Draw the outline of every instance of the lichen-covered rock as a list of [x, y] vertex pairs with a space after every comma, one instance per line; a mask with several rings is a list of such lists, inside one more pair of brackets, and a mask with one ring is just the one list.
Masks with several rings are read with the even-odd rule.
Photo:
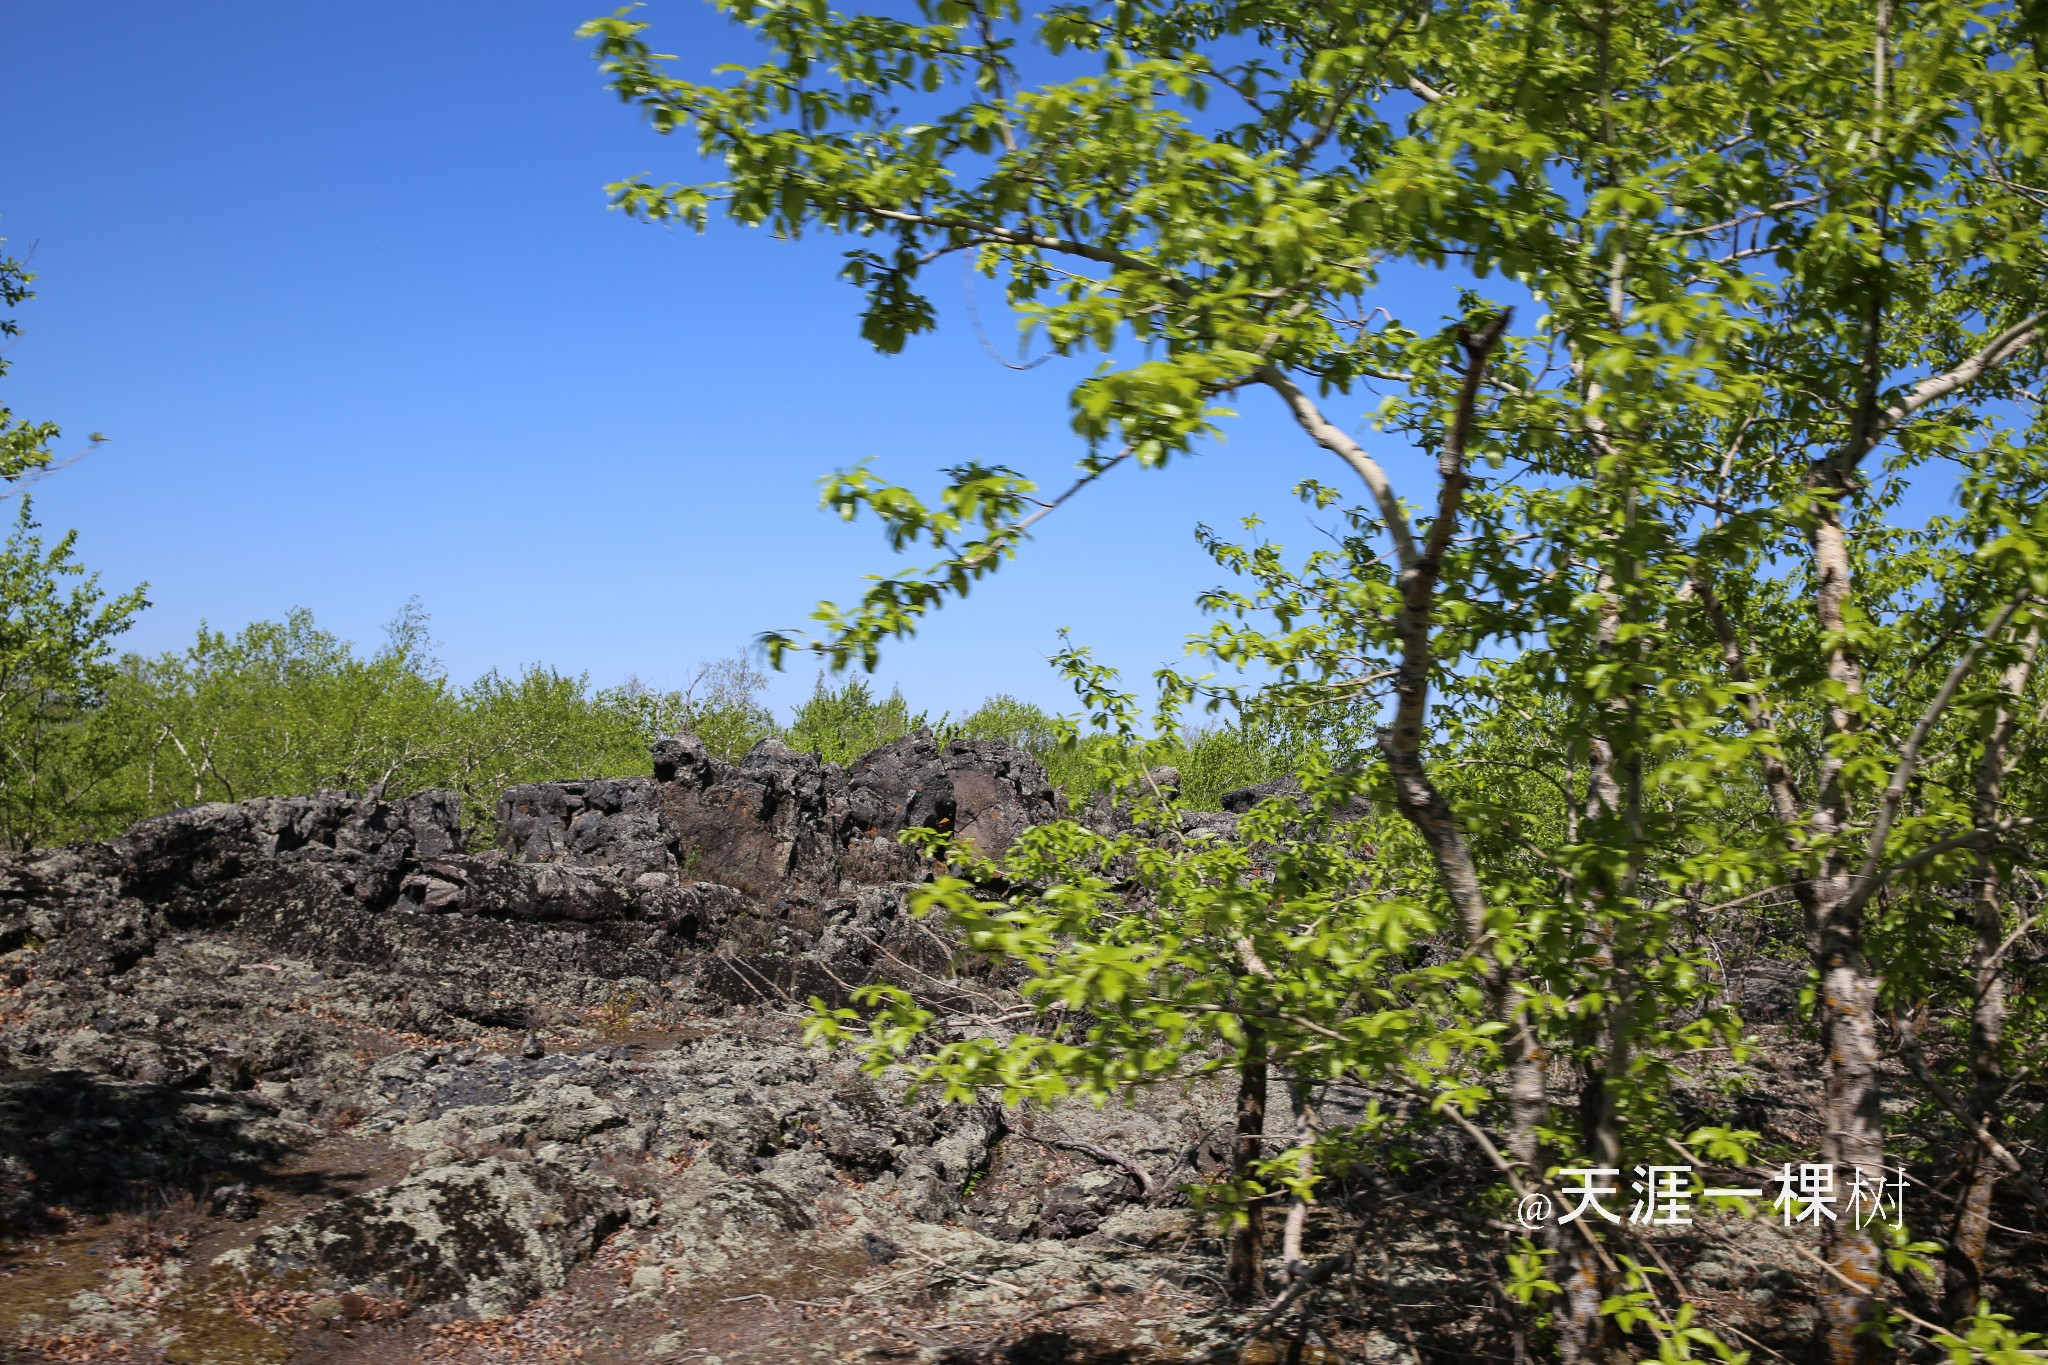
[[[654, 745], [650, 777], [515, 787], [498, 809], [506, 847], [469, 852], [445, 793], [391, 801], [337, 794], [194, 807], [139, 824], [117, 841], [0, 859], [0, 1230], [11, 1235], [174, 1208], [199, 1245], [216, 1236], [242, 1247], [225, 1264], [289, 1277], [344, 1308], [321, 1317], [363, 1322], [511, 1313], [538, 1295], [628, 1292], [648, 1304], [738, 1278], [783, 1293], [785, 1277], [823, 1276], [836, 1296], [891, 1261], [931, 1268], [972, 1309], [1019, 1302], [1013, 1275], [1043, 1290], [1111, 1277], [1082, 1244], [1142, 1204], [1140, 1181], [1111, 1161], [1027, 1141], [992, 1108], [906, 1094], [905, 1080], [802, 1045], [798, 1010], [882, 979], [909, 984], [941, 1012], [981, 1010], [1012, 986], [907, 909], [930, 864], [895, 838], [908, 825], [937, 825], [994, 854], [1056, 809], [1042, 769], [1008, 745], [936, 742], [921, 732], [846, 771], [772, 743], [729, 765], [686, 736]], [[1074, 1115], [1062, 1131], [1167, 1172], [1214, 1113], [1165, 1096], [1142, 1114]], [[161, 1342], [182, 1328], [128, 1307], [108, 1277], [50, 1309], [46, 1325]]]
[[231, 1269], [317, 1267], [360, 1292], [401, 1296], [414, 1303], [440, 1305], [449, 1315], [499, 1316], [564, 1283], [569, 1270], [626, 1220], [625, 1204], [611, 1183], [537, 1163], [515, 1163], [492, 1157], [433, 1168], [375, 1192], [334, 1200], [300, 1220], [262, 1235], [250, 1248], [226, 1254], [219, 1263]]

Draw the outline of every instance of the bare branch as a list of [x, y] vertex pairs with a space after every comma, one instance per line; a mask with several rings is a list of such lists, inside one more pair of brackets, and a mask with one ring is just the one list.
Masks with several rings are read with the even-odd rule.
[[1344, 461], [1366, 485], [1395, 544], [1398, 562], [1405, 571], [1416, 563], [1418, 558], [1411, 525], [1384, 467], [1347, 434], [1324, 416], [1313, 400], [1276, 366], [1265, 366], [1251, 377], [1275, 391], [1285, 402], [1298, 424], [1312, 439]]
[[1901, 1055], [1919, 1084], [1970, 1131], [1972, 1137], [2003, 1167], [2012, 1183], [2044, 1214], [2048, 1214], [2048, 1193], [2025, 1169], [2016, 1156], [1990, 1131], [1988, 1115], [1973, 1118], [1960, 1099], [1933, 1073], [1922, 1052], [1916, 1031], [1894, 1018], [1894, 1031], [1899, 1041]]

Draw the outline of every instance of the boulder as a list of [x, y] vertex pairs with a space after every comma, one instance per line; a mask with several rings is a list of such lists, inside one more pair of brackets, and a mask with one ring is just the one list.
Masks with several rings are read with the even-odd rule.
[[861, 758], [847, 775], [848, 836], [891, 840], [904, 829], [926, 826], [952, 833], [981, 857], [1001, 857], [1025, 828], [1057, 818], [1055, 792], [1045, 770], [1027, 752], [1003, 741], [960, 739], [939, 748], [929, 729], [921, 729]]
[[397, 802], [326, 791], [307, 797], [262, 798], [236, 804], [211, 803], [185, 808], [139, 822], [113, 843], [122, 893], [205, 917], [208, 889], [231, 882], [276, 861], [349, 863], [380, 888], [411, 859], [449, 855], [462, 849], [458, 797], [446, 791], [427, 791]]
[[779, 886], [828, 889], [837, 884], [838, 831], [846, 818], [841, 771], [770, 738], [759, 743], [735, 768], [710, 762], [677, 766], [673, 780], [661, 784], [660, 797], [663, 828], [673, 844], [681, 873], [691, 879], [717, 882], [756, 896], [772, 894]]
[[1218, 800], [1225, 812], [1242, 814], [1263, 801], [1276, 796], [1299, 797], [1304, 793], [1300, 781], [1291, 774], [1226, 792]]
[[287, 1270], [317, 1267], [355, 1291], [440, 1306], [442, 1316], [498, 1317], [565, 1283], [570, 1269], [590, 1256], [605, 1237], [625, 1223], [626, 1207], [613, 1182], [536, 1163], [514, 1164], [496, 1156], [435, 1167], [378, 1190], [330, 1201], [302, 1219], [261, 1235], [248, 1249], [228, 1253], [215, 1263], [226, 1268]]

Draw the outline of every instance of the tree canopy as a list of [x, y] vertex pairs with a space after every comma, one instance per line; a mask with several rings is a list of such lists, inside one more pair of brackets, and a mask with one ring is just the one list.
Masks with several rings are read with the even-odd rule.
[[[1937, 0], [1627, 0], [1326, 6], [1284, 0], [1059, 4], [1032, 15], [1004, 0], [921, 0], [912, 13], [716, 0], [757, 45], [753, 58], [700, 78], [657, 54], [631, 11], [586, 25], [616, 92], [723, 172], [709, 182], [620, 181], [616, 205], [644, 219], [841, 237], [867, 340], [890, 352], [937, 325], [932, 270], [957, 257], [997, 284], [1023, 330], [1057, 355], [1099, 359], [1070, 391], [1079, 467], [1059, 485], [965, 461], [927, 498], [861, 464], [826, 480], [824, 502], [927, 558], [767, 645], [861, 665], [1016, 554], [1035, 524], [1119, 465], [1168, 466], [1220, 428], [1234, 403], [1276, 403], [1300, 431], [1305, 498], [1331, 518], [1336, 545], [1307, 556], [1203, 532], [1229, 583], [1202, 598], [1216, 624], [1194, 642], [1222, 676], [1160, 675], [1161, 716], [1210, 703], [1259, 719], [1343, 706], [1366, 741], [1310, 782], [1327, 825], [1353, 790], [1374, 802], [1371, 859], [1273, 820], [1253, 827], [1285, 857], [1184, 850], [1118, 882], [1119, 857], [1068, 827], [1034, 836], [1009, 865], [931, 892], [980, 946], [1027, 962], [1042, 1006], [1096, 1011], [1085, 1037], [932, 1051], [909, 999], [875, 995], [877, 1055], [909, 1050], [956, 1087], [1129, 1086], [1223, 1059], [1260, 1116], [1269, 1064], [1298, 1083], [1296, 1201], [1312, 1196], [1318, 1136], [1304, 1096], [1335, 1075], [1426, 1088], [1431, 1110], [1498, 1163], [1503, 1189], [1538, 1190], [1572, 1164], [1622, 1169], [1657, 1147], [1668, 1067], [1735, 1028], [1715, 1007], [1715, 934], [1757, 904], [1794, 907], [1826, 1069], [1822, 1159], [1842, 1185], [1888, 1171], [1884, 1066], [1896, 1060], [1958, 1138], [1957, 1199], [1944, 1227], [1830, 1228], [1819, 1339], [1836, 1362], [1882, 1360], [1901, 1331], [1964, 1353], [2020, 1349], [1986, 1304], [1980, 1273], [1994, 1189], [2048, 1202], [2017, 1150], [2043, 1119], [2024, 1077], [2043, 1043], [2033, 957], [2041, 793], [2026, 758], [2043, 722], [2035, 663], [2048, 596], [2043, 332], [2048, 313], [2048, 96], [2030, 7]], [[1710, 1344], [1687, 1314], [1661, 1309], [1597, 1236], [1554, 1237], [1516, 1260], [1516, 1283], [1563, 1360], [1597, 1360], [1628, 1336], [1676, 1360]], [[1247, 1129], [1233, 1207], [1255, 1233], [1253, 1192], [1278, 1176]], [[1077, 649], [1062, 658], [1102, 719], [1127, 722], [1104, 672]], [[1402, 1029], [1443, 1043], [1430, 1080], [1386, 1046]], [[1945, 1297], [1932, 1307], [1912, 1265], [1939, 1242]], [[1400, 950], [1420, 934], [1456, 948], [1419, 975]], [[1256, 1289], [1256, 1243], [1240, 1243], [1238, 1286]]]

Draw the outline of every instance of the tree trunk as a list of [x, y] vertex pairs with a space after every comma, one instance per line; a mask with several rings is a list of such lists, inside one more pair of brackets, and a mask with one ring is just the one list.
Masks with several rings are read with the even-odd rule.
[[[1232, 1157], [1232, 1177], [1240, 1183], [1250, 1179], [1253, 1166], [1263, 1155], [1267, 1097], [1268, 1055], [1264, 1032], [1255, 1026], [1248, 1026], [1245, 1049], [1240, 1062], [1235, 1135]], [[1226, 1283], [1233, 1298], [1244, 1304], [1264, 1297], [1262, 1200], [1251, 1200], [1243, 1206], [1242, 1219], [1233, 1231], [1226, 1263]]]
[[[1830, 846], [1843, 837], [1853, 818], [1841, 759], [1832, 755], [1822, 761], [1811, 824], [1817, 842], [1826, 848], [1822, 867], [1799, 888], [1809, 916], [1809, 943], [1819, 980], [1819, 1027], [1824, 1066], [1822, 1162], [1832, 1168], [1837, 1198], [1844, 1199], [1859, 1173], [1877, 1185], [1885, 1179], [1876, 1007], [1879, 983], [1864, 951], [1862, 913], [1853, 895], [1856, 860], [1845, 846]], [[1889, 1354], [1876, 1327], [1883, 1317], [1879, 1255], [1875, 1241], [1838, 1207], [1838, 1217], [1828, 1221], [1827, 1256], [1835, 1272], [1820, 1282], [1821, 1328], [1831, 1365], [1876, 1365]], [[1825, 637], [1840, 642], [1848, 637], [1851, 564], [1839, 507], [1851, 491], [1847, 475], [1829, 468], [1820, 480], [1828, 498], [1813, 532], [1817, 622]], [[1843, 698], [1831, 704], [1826, 722], [1829, 735], [1847, 735], [1859, 726], [1846, 700], [1863, 692], [1860, 661], [1843, 642], [1829, 649], [1828, 674]]]
[[[2004, 1083], [2002, 1053], [2007, 1011], [2002, 960], [2005, 888], [2001, 868], [1989, 850], [1979, 856], [1977, 887], [1973, 898], [1972, 1005], [1968, 1056], [1970, 1075], [1967, 1121], [1997, 1130], [1997, 1109]], [[1946, 1312], [1955, 1320], [1974, 1313], [1981, 1293], [1983, 1258], [1989, 1231], [1991, 1202], [1999, 1176], [1999, 1166], [1986, 1144], [1971, 1139], [1964, 1144], [1962, 1200], [1950, 1232], [1944, 1291]], [[2000, 680], [2001, 699], [1977, 765], [1973, 816], [1978, 829], [1992, 828], [1999, 819], [2020, 700], [2026, 692], [2043, 635], [2038, 623], [2028, 631], [2018, 657], [2007, 666]]]
[[[1317, 1128], [1309, 1081], [1298, 1074], [1290, 1079], [1290, 1098], [1294, 1122], [1294, 1142], [1300, 1153], [1296, 1161], [1297, 1176], [1305, 1180], [1314, 1174], [1315, 1160], [1313, 1146], [1317, 1137]], [[1292, 1284], [1306, 1266], [1303, 1248], [1308, 1200], [1298, 1192], [1290, 1200], [1282, 1235], [1282, 1274], [1284, 1283]]]
[[[1834, 1172], [1836, 1195], [1844, 1201], [1859, 1171], [1874, 1186], [1885, 1181], [1876, 1007], [1879, 983], [1863, 952], [1860, 911], [1842, 912], [1850, 888], [1846, 865], [1817, 884], [1816, 964], [1820, 975], [1820, 1029], [1825, 1068], [1822, 1159]], [[1889, 1356], [1875, 1325], [1882, 1320], [1881, 1283], [1878, 1247], [1868, 1231], [1856, 1228], [1843, 1201], [1828, 1226], [1828, 1258], [1837, 1274], [1823, 1279], [1820, 1288], [1830, 1365], [1875, 1365]]]

